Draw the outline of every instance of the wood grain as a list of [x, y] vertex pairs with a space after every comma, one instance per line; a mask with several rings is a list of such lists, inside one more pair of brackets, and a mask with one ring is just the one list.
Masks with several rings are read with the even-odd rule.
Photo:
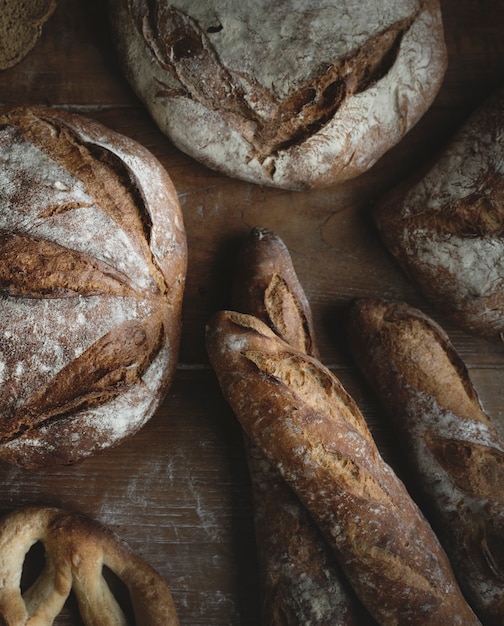
[[[470, 111], [504, 80], [504, 3], [500, 0], [442, 0], [449, 59], [448, 71], [436, 102], [417, 126], [368, 173], [340, 186], [308, 192], [290, 192], [261, 187], [228, 178], [205, 168], [177, 150], [157, 128], [120, 73], [109, 33], [105, 3], [99, 0], [60, 0], [35, 49], [18, 65], [0, 73], [0, 104], [43, 103], [81, 112], [142, 143], [156, 155], [169, 172], [178, 191], [188, 235], [189, 259], [180, 361], [173, 386], [160, 410], [143, 430], [127, 442], [77, 466], [33, 474], [0, 464], [0, 513], [25, 504], [48, 504], [78, 509], [109, 524], [167, 578], [173, 592], [182, 625], [257, 626], [259, 602], [249, 483], [239, 426], [221, 396], [205, 352], [204, 327], [212, 312], [228, 306], [234, 257], [249, 230], [257, 225], [274, 229], [288, 246], [298, 276], [311, 303], [322, 361], [335, 370], [359, 404], [386, 459], [407, 475], [407, 464], [375, 400], [357, 372], [346, 347], [345, 316], [350, 299], [360, 295], [400, 298], [432, 315], [443, 326], [466, 363], [486, 409], [504, 434], [504, 348], [464, 334], [434, 312], [402, 274], [380, 242], [369, 215], [373, 200], [435, 153]], [[72, 603], [57, 622], [59, 626], [80, 624]]]

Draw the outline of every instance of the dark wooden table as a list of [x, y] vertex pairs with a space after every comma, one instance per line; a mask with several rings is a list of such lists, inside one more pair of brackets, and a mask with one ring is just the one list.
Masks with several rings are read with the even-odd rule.
[[[468, 367], [484, 405], [504, 434], [504, 347], [465, 335], [432, 310], [402, 275], [378, 239], [368, 212], [373, 200], [425, 160], [451, 135], [464, 118], [504, 79], [504, 2], [500, 0], [442, 0], [449, 59], [448, 72], [434, 105], [416, 127], [367, 174], [340, 186], [309, 192], [288, 192], [241, 183], [204, 168], [176, 149], [156, 127], [121, 75], [109, 36], [105, 2], [98, 0], [60, 0], [35, 49], [17, 66], [0, 73], [0, 104], [43, 103], [81, 112], [142, 143], [157, 156], [169, 172], [178, 192], [187, 230], [189, 258], [180, 359], [175, 381], [160, 410], [138, 435], [118, 447], [72, 467], [36, 473], [0, 464], [0, 513], [27, 504], [48, 504], [80, 510], [110, 525], [167, 578], [183, 625], [255, 625], [259, 624], [257, 574], [249, 483], [240, 429], [222, 398], [204, 348], [204, 325], [214, 311], [228, 306], [228, 292], [237, 248], [253, 226], [266, 226], [276, 231], [289, 247], [296, 270], [312, 305], [322, 359], [338, 375], [360, 405], [386, 459], [401, 473], [404, 463], [377, 405], [356, 371], [345, 345], [345, 309], [353, 297], [371, 295], [402, 299], [426, 311], [444, 326]], [[72, 604], [56, 622], [64, 626], [80, 623]]]

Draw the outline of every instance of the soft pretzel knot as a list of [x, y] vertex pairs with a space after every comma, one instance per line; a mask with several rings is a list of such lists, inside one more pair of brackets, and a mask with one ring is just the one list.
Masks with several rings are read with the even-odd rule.
[[[86, 626], [126, 626], [128, 622], [103, 575], [103, 568], [108, 567], [128, 588], [137, 626], [177, 626], [178, 621], [172, 597], [164, 579], [111, 530], [94, 520], [80, 514], [53, 508], [33, 507], [16, 510], [0, 520], [0, 619], [7, 626], [50, 626], [63, 607], [72, 589], [77, 599], [82, 620]], [[21, 577], [26, 554], [39, 541], [45, 547], [45, 564], [40, 576], [25, 592], [21, 593]]]

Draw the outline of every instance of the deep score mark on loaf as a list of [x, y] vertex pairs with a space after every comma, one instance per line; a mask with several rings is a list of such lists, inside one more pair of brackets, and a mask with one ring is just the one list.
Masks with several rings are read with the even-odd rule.
[[261, 184], [291, 189], [302, 189], [327, 186], [351, 178], [367, 170], [417, 122], [431, 104], [439, 88], [446, 66], [446, 52], [438, 0], [383, 0], [379, 2], [290, 0], [279, 3], [262, 2], [246, 3], [230, 0], [209, 2], [124, 0], [109, 0], [115, 42], [124, 73], [162, 131], [183, 151], [205, 164], [228, 175]]
[[177, 196], [167, 173], [148, 151], [129, 139], [85, 118], [38, 107], [7, 111], [0, 121], [1, 184], [0, 189], [0, 319], [5, 330], [0, 340], [3, 379], [0, 388], [4, 421], [0, 430], [0, 457], [26, 465], [43, 465], [49, 462], [70, 463], [115, 443], [139, 429], [154, 412], [171, 382], [177, 359], [180, 330], [180, 309], [186, 269], [186, 240]]

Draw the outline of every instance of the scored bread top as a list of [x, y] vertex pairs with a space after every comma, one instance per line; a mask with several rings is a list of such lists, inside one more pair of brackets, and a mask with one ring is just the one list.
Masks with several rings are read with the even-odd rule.
[[[251, 482], [254, 507], [254, 520], [261, 587], [263, 624], [280, 623], [284, 626], [313, 623], [323, 626], [363, 626], [370, 623], [371, 618], [359, 604], [342, 572], [335, 556], [308, 512], [294, 492], [286, 483], [275, 466], [266, 460], [264, 453], [245, 436], [244, 441]], [[255, 227], [250, 233], [238, 254], [232, 292], [233, 310], [252, 315], [261, 320], [293, 348], [313, 356], [318, 354], [310, 305], [295, 270], [288, 248], [279, 236], [268, 228]]]
[[[419, 8], [419, 0], [393, 0], [371, 3], [348, 0], [344, 3], [327, 2], [321, 3], [298, 0], [269, 3], [263, 1], [248, 3], [224, 0], [218, 2], [192, 3], [185, 0], [172, 0], [168, 3], [147, 3], [142, 0], [131, 0], [128, 4], [138, 27], [159, 57], [174, 43], [175, 54], [181, 59], [190, 52], [195, 56], [200, 52], [195, 46], [211, 46], [223, 66], [237, 78], [245, 93], [252, 93], [257, 86], [261, 86], [278, 98], [286, 97], [294, 90], [304, 85], [307, 79], [315, 78], [336, 59], [351, 56], [370, 39], [379, 37], [387, 29], [394, 30], [395, 35], [409, 26]], [[268, 104], [262, 99], [255, 104], [260, 107]], [[276, 28], [278, 24], [283, 24], [280, 32]]]
[[503, 548], [504, 528], [504, 445], [494, 424], [484, 411], [467, 369], [443, 329], [423, 312], [404, 303], [372, 298], [358, 299], [351, 308], [349, 335], [352, 352], [365, 377], [377, 394], [409, 459], [412, 478], [421, 489], [426, 510], [449, 556], [462, 589], [483, 623], [489, 626], [502, 625], [504, 616], [504, 552]]
[[438, 89], [446, 67], [446, 52], [438, 0], [383, 0], [379, 2], [314, 2], [307, 0], [244, 3], [235, 1], [197, 3], [180, 0], [168, 3], [114, 0], [111, 5], [111, 19], [118, 55], [128, 79], [160, 127], [180, 149], [209, 166], [229, 175], [262, 184], [295, 189], [325, 186], [352, 177], [367, 169], [408, 131], [430, 105]]
[[180, 208], [171, 180], [157, 160], [138, 144], [82, 117], [38, 107], [7, 110], [0, 118], [0, 238], [0, 320], [3, 331], [0, 337], [1, 387], [0, 456], [23, 464], [44, 463], [51, 459], [67, 463], [109, 445], [138, 429], [151, 415], [172, 376], [177, 357], [180, 328], [180, 308], [186, 268], [186, 240]]

